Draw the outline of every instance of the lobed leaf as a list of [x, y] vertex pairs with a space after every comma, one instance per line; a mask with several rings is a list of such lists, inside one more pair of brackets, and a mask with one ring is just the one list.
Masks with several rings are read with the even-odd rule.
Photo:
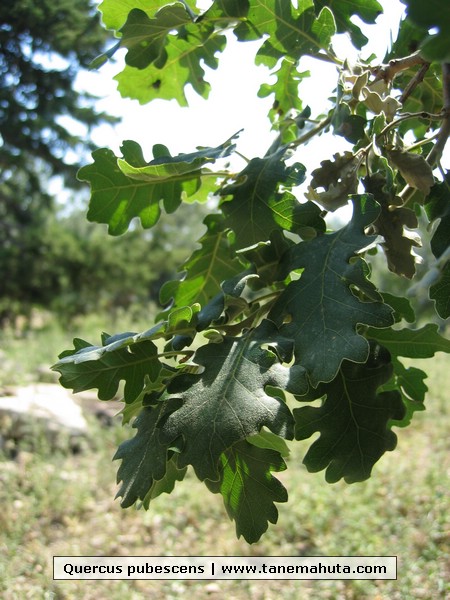
[[[285, 57], [281, 62], [279, 69], [270, 75], [276, 77], [276, 81], [271, 84], [266, 83], [261, 85], [258, 94], [259, 97], [266, 97], [274, 93], [274, 101], [273, 108], [269, 114], [272, 122], [285, 117], [293, 111], [301, 112], [303, 108], [302, 102], [299, 96], [299, 85], [305, 77], [309, 77], [309, 72], [299, 72], [297, 61]], [[308, 118], [311, 112], [308, 108]]]
[[[273, 326], [267, 322], [252, 332], [239, 338], [224, 338], [223, 342], [200, 347], [195, 356], [195, 362], [204, 367], [204, 371], [201, 375], [178, 377], [167, 387], [171, 397], [166, 402], [168, 415], [161, 424], [161, 441], [169, 443], [182, 436], [183, 444], [178, 460], [179, 468], [192, 464], [199, 479], [217, 480], [219, 476], [218, 468], [220, 455], [237, 442], [258, 433], [264, 425], [274, 433], [286, 438], [291, 438], [293, 434], [293, 422], [291, 413], [282, 400], [269, 395], [266, 390], [267, 386], [285, 388], [289, 386], [290, 369], [280, 366], [274, 353], [261, 346], [273, 336]], [[306, 391], [306, 381], [303, 372], [303, 382], [297, 377], [296, 387]]]
[[[347, 151], [342, 154], [336, 153], [333, 161], [327, 160], [321, 162], [321, 166], [312, 172], [313, 177], [306, 196], [309, 200], [317, 202], [327, 210], [334, 211], [348, 203], [350, 195], [356, 193], [358, 185], [358, 179], [357, 175], [361, 162], [361, 157], [351, 152]], [[321, 188], [325, 191], [317, 191]]]
[[447, 0], [433, 0], [433, 2], [425, 3], [420, 0], [402, 0], [407, 6], [407, 17], [417, 26], [427, 31], [434, 29], [438, 29], [437, 33], [434, 33], [424, 40], [421, 46], [421, 50], [425, 58], [442, 62], [450, 61], [450, 48], [448, 42], [448, 31], [450, 27], [450, 6]]
[[436, 352], [440, 352], [450, 353], [450, 341], [442, 336], [438, 332], [438, 325], [430, 323], [419, 329], [411, 329], [407, 328], [399, 329], [376, 329], [368, 328], [367, 335], [376, 340], [390, 351], [393, 356], [402, 356], [416, 359], [433, 357]]
[[[295, 362], [306, 369], [312, 385], [316, 386], [320, 382], [328, 382], [334, 379], [344, 358], [361, 364], [367, 360], [369, 349], [368, 341], [356, 331], [359, 324], [371, 325], [375, 327], [389, 327], [393, 322], [392, 309], [381, 301], [381, 297], [370, 282], [366, 279], [362, 259], [357, 257], [357, 253], [371, 243], [373, 237], [365, 235], [365, 228], [376, 219], [379, 213], [379, 208], [370, 195], [352, 197], [354, 210], [352, 219], [347, 225], [335, 233], [322, 235], [310, 241], [298, 244], [289, 250], [285, 255], [279, 277], [284, 278], [292, 271], [303, 269], [300, 279], [290, 282], [269, 314], [269, 318], [279, 325], [281, 334], [294, 340]], [[362, 294], [364, 302], [357, 297], [357, 293]]]
[[131, 10], [136, 9], [140, 9], [145, 12], [149, 16], [153, 15], [155, 11], [167, 5], [167, 0], [153, 0], [150, 7], [148, 0], [120, 0], [119, 2], [116, 0], [103, 0], [99, 5], [99, 9], [102, 14], [102, 18], [103, 22], [108, 29], [112, 29], [118, 31], [124, 24]]
[[121, 148], [123, 159], [117, 158], [111, 150], [99, 149], [93, 152], [94, 163], [80, 169], [78, 176], [81, 181], [89, 181], [91, 188], [91, 198], [87, 217], [91, 221], [107, 224], [109, 233], [113, 235], [120, 235], [127, 230], [133, 218], [138, 217], [144, 228], [151, 228], [158, 220], [161, 212], [160, 203], [162, 201], [167, 212], [173, 212], [183, 200], [183, 195], [201, 197], [202, 177], [205, 173], [203, 166], [231, 153], [234, 147], [228, 141], [216, 148], [202, 149], [195, 153], [183, 154], [172, 157], [166, 147], [161, 145], [154, 145], [154, 159], [147, 163], [144, 159], [140, 145], [132, 141], [125, 141]]
[[253, 158], [236, 178], [235, 182], [221, 189], [220, 194], [223, 198], [220, 207], [225, 217], [224, 224], [233, 230], [236, 238], [235, 245], [238, 250], [268, 240], [275, 230], [284, 230], [297, 232], [306, 226], [322, 228], [323, 221], [318, 215], [317, 209], [310, 203], [301, 205], [289, 191], [279, 191], [281, 186], [288, 188], [301, 183], [305, 176], [305, 167], [299, 163], [287, 167], [283, 159], [287, 148], [282, 148], [263, 158]]
[[183, 2], [172, 4], [166, 5], [156, 12], [154, 17], [149, 18], [144, 11], [137, 8], [131, 10], [125, 24], [121, 29], [122, 38], [120, 44], [128, 49], [125, 59], [128, 65], [141, 69], [156, 61], [164, 64], [168, 58], [165, 48], [170, 33], [193, 21]]
[[434, 231], [431, 241], [431, 249], [435, 257], [439, 258], [450, 246], [450, 172], [447, 172], [444, 181], [435, 184], [431, 189], [425, 204], [425, 210], [430, 222], [439, 221]]
[[381, 173], [375, 173], [363, 180], [366, 191], [372, 194], [381, 207], [380, 215], [373, 224], [374, 231], [383, 237], [385, 241], [381, 244], [386, 256], [389, 270], [397, 274], [412, 278], [415, 273], [415, 259], [411, 249], [420, 245], [416, 239], [406, 236], [404, 231], [404, 227], [411, 229], [417, 228], [418, 222], [415, 212], [402, 206], [395, 206], [402, 202], [395, 194], [392, 184], [389, 185], [387, 177]]
[[[156, 484], [165, 478], [164, 482], [168, 484], [167, 466], [169, 449], [167, 444], [160, 443], [159, 436], [158, 421], [164, 408], [164, 403], [160, 402], [153, 406], [143, 408], [132, 426], [138, 430], [135, 437], [121, 443], [113, 459], [122, 461], [117, 474], [117, 482], [123, 482], [115, 497], [122, 497], [121, 504], [124, 508], [131, 506], [139, 499], [148, 503], [155, 490]], [[179, 473], [174, 473], [175, 477], [179, 477]], [[162, 487], [160, 482], [159, 490]], [[167, 485], [167, 490], [171, 487]]]
[[428, 195], [432, 186], [434, 185], [434, 179], [431, 166], [427, 162], [423, 156], [411, 152], [407, 152], [399, 150], [391, 150], [387, 153], [390, 161], [400, 172], [405, 181], [412, 187], [420, 190], [426, 195]]
[[73, 390], [75, 393], [94, 388], [98, 390], [98, 396], [100, 400], [109, 400], [114, 398], [117, 393], [120, 381], [125, 380], [124, 397], [126, 403], [132, 403], [142, 391], [147, 376], [154, 381], [158, 376], [162, 365], [159, 360], [157, 348], [152, 341], [148, 340], [123, 347], [111, 346], [97, 347], [89, 345], [79, 350], [75, 354], [63, 356], [51, 369], [61, 372], [60, 382], [62, 386]]
[[318, 432], [320, 436], [309, 449], [303, 461], [309, 471], [314, 472], [326, 469], [325, 475], [327, 482], [334, 483], [343, 477], [348, 484], [369, 478], [374, 465], [384, 453], [395, 449], [397, 438], [388, 425], [392, 419], [400, 420], [404, 417], [405, 409], [398, 391], [378, 391], [383, 384], [391, 378], [392, 366], [389, 361], [389, 352], [384, 355], [382, 351], [378, 356], [371, 354], [366, 364], [357, 364], [346, 361], [342, 364], [335, 378], [328, 383], [321, 383], [304, 398], [297, 399], [309, 401], [323, 397], [322, 405], [316, 408], [310, 407], [294, 409], [294, 415], [296, 422], [296, 439], [303, 440]]
[[430, 298], [435, 301], [436, 310], [440, 317], [444, 319], [448, 318], [450, 315], [450, 261], [447, 261], [443, 267], [440, 279], [430, 287]]
[[167, 282], [161, 287], [160, 298], [163, 305], [172, 302], [171, 308], [189, 305], [197, 302], [203, 307], [217, 294], [221, 292], [221, 283], [232, 278], [243, 270], [243, 265], [237, 257], [230, 241], [230, 233], [225, 229], [220, 215], [214, 214], [206, 216], [205, 223], [207, 231], [200, 241], [201, 245], [181, 267], [185, 274], [181, 280], [175, 280]]
[[297, 9], [289, 2], [281, 2], [277, 0], [255, 0], [250, 3], [250, 8], [246, 18], [233, 30], [240, 41], [258, 39], [268, 36], [266, 40], [258, 51], [257, 58], [269, 66], [274, 66], [278, 59], [288, 56], [297, 60], [303, 55], [327, 47], [335, 31], [333, 18], [329, 11], [324, 11], [317, 17], [311, 0], [299, 0]]
[[221, 494], [229, 517], [236, 522], [236, 533], [238, 538], [242, 535], [248, 543], [256, 543], [268, 527], [268, 523], [276, 523], [278, 518], [278, 512], [274, 502], [286, 502], [288, 497], [285, 487], [272, 475], [272, 471], [283, 471], [286, 467], [284, 461], [278, 452], [271, 449], [260, 448], [243, 440], [235, 444], [220, 456], [219, 473], [219, 479], [215, 481], [205, 480], [205, 483], [210, 491]]
[[376, 19], [383, 11], [381, 4], [375, 0], [313, 0], [317, 11], [321, 10], [325, 7], [329, 7], [333, 13], [338, 33], [349, 33], [353, 44], [356, 48], [361, 49], [369, 40], [354, 21], [354, 17], [356, 16], [366, 23], [375, 23]]
[[398, 390], [401, 394], [403, 403], [405, 407], [405, 413], [401, 419], [392, 419], [391, 426], [404, 427], [409, 426], [416, 411], [417, 412], [425, 411], [425, 396], [428, 388], [424, 381], [427, 377], [426, 373], [420, 369], [413, 367], [406, 368], [396, 357], [392, 357], [393, 371], [392, 379], [381, 387], [383, 391]]

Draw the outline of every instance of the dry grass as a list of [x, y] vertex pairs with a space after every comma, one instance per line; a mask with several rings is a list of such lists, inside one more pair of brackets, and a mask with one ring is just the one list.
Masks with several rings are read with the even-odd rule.
[[[448, 378], [448, 358], [440, 355], [436, 359], [416, 365], [430, 372], [428, 410], [417, 415], [410, 429], [398, 430], [399, 442], [398, 449], [382, 458], [369, 481], [351, 486], [342, 483], [327, 485], [322, 474], [309, 475], [301, 464], [302, 443], [293, 451], [288, 470], [280, 475], [290, 494], [288, 505], [279, 505], [280, 517], [258, 544], [250, 546], [235, 538], [234, 527], [225, 514], [219, 497], [213, 496], [191, 474], [171, 495], [158, 498], [148, 512], [122, 509], [114, 499], [116, 464], [110, 461], [120, 439], [132, 434], [117, 427], [103, 429], [93, 421], [91, 439], [81, 453], [72, 456], [62, 448], [55, 453], [35, 431], [32, 441], [23, 444], [14, 460], [3, 457], [0, 464], [0, 596], [6, 600], [43, 599], [104, 600], [176, 599], [191, 593], [196, 599], [217, 598], [265, 600], [298, 597], [305, 599], [412, 600], [445, 598], [449, 593], [450, 518], [449, 504], [450, 466], [448, 458], [450, 414], [447, 402]], [[52, 581], [52, 559], [53, 555], [177, 555], [181, 556], [248, 555], [274, 556], [279, 555], [398, 555], [398, 581], [126, 581]]]

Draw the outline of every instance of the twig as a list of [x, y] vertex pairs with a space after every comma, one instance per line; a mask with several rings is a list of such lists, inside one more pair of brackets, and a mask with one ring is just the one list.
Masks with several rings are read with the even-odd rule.
[[331, 122], [332, 118], [331, 113], [329, 116], [320, 122], [314, 127], [302, 136], [301, 136], [291, 143], [289, 145], [290, 148], [294, 149], [303, 144], [326, 128]]
[[418, 65], [430, 65], [430, 63], [421, 57], [418, 51], [408, 56], [391, 60], [388, 64], [379, 66], [373, 69], [372, 71], [375, 76], [375, 81], [383, 80], [387, 83], [392, 81], [398, 73], [411, 67]]
[[407, 99], [421, 82], [423, 81], [424, 77], [430, 66], [430, 63], [425, 63], [407, 85], [399, 99], [399, 102], [403, 105]]

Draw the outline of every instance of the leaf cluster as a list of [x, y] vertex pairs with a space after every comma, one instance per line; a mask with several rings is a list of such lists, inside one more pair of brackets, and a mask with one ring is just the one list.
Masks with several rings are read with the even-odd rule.
[[[165, 146], [156, 145], [149, 163], [136, 142], [124, 141], [121, 158], [104, 148], [93, 154], [94, 162], [80, 171], [80, 178], [91, 183], [91, 200], [88, 219], [107, 224], [113, 236], [125, 232], [136, 216], [145, 228], [154, 226], [163, 210], [172, 214], [182, 202], [206, 201], [213, 191], [216, 204], [204, 221], [206, 231], [174, 281], [167, 282], [161, 290], [162, 312], [147, 332], [103, 336], [99, 346], [77, 339], [73, 349], [63, 353], [54, 368], [61, 373], [61, 384], [76, 391], [95, 387], [101, 400], [114, 398], [123, 380], [124, 422], [132, 421], [136, 436], [119, 447], [116, 457], [122, 461], [117, 475], [123, 507], [140, 502], [146, 507], [159, 493], [169, 493], [190, 467], [211, 492], [221, 494], [228, 513], [247, 542], [255, 542], [277, 518], [276, 503], [287, 501], [287, 492], [274, 474], [286, 468], [287, 440], [302, 440], [318, 434], [303, 459], [309, 471], [324, 470], [327, 481], [360, 481], [369, 477], [376, 462], [397, 444], [393, 427], [405, 427], [424, 406], [426, 373], [403, 364], [402, 357], [423, 358], [450, 351], [450, 342], [430, 323], [418, 328], [410, 300], [377, 288], [371, 279], [371, 254], [383, 250], [391, 277], [415, 277], [415, 241], [409, 231], [418, 227], [420, 212], [437, 224], [431, 242], [438, 273], [429, 292], [441, 317], [448, 317], [449, 191], [447, 175], [440, 182], [435, 167], [440, 164], [449, 124], [449, 84], [438, 63], [416, 49], [406, 56], [398, 53], [418, 23], [407, 19], [401, 26], [394, 54], [385, 65], [360, 59], [354, 65], [335, 56], [333, 34], [347, 32], [358, 50], [368, 41], [353, 17], [373, 24], [382, 9], [378, 2], [300, 0], [295, 3], [272, 0], [216, 0], [207, 11], [199, 12], [193, 2], [155, 3], [104, 0], [100, 7], [105, 25], [117, 32], [119, 47], [126, 48], [126, 67], [117, 77], [120, 91], [145, 103], [154, 98], [172, 98], [185, 105], [184, 88], [189, 84], [204, 97], [209, 93], [203, 66], [216, 67], [230, 29], [239, 42], [260, 40], [255, 62], [270, 67], [276, 82], [262, 85], [259, 95], [275, 97], [269, 116], [277, 138], [262, 156], [252, 158], [239, 173], [212, 167], [235, 151], [236, 137], [216, 147], [173, 156]], [[339, 72], [336, 89], [331, 91], [331, 109], [324, 114], [303, 106], [297, 89], [305, 75], [299, 62], [306, 55], [334, 64]], [[308, 178], [300, 153], [311, 138], [323, 134], [343, 136], [352, 149], [324, 159]], [[350, 202], [353, 210], [347, 222], [332, 226], [327, 214]], [[424, 92], [427, 73], [435, 77], [431, 93]], [[407, 110], [408, 100], [420, 104], [416, 111]], [[430, 25], [419, 15], [420, 26]], [[305, 195], [299, 186], [309, 183]]]

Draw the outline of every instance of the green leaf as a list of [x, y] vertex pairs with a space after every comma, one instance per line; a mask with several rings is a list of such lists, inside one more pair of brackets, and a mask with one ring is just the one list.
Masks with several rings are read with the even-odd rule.
[[291, 2], [284, 2], [277, 0], [258, 0], [251, 3], [246, 19], [237, 26], [234, 31], [239, 40], [253, 40], [262, 38], [267, 35], [268, 37], [258, 52], [257, 58], [269, 66], [273, 67], [278, 59], [288, 56], [297, 60], [303, 55], [327, 47], [334, 32], [334, 20], [330, 11], [323, 11], [317, 19], [312, 0], [299, 0], [297, 9], [293, 7]]
[[415, 320], [415, 313], [412, 307], [410, 302], [407, 298], [401, 297], [396, 296], [388, 292], [382, 292], [383, 301], [394, 309], [396, 322], [400, 321], [404, 319], [409, 323], [413, 323]]
[[435, 230], [431, 242], [431, 248], [435, 257], [439, 258], [450, 247], [450, 172], [447, 172], [444, 181], [435, 184], [431, 189], [425, 204], [425, 210], [431, 223], [439, 218], [439, 222]]
[[193, 20], [183, 4], [179, 2], [167, 5], [156, 12], [154, 18], [149, 18], [145, 12], [136, 8], [129, 13], [126, 23], [121, 30], [122, 38], [121, 45], [129, 49], [125, 59], [128, 65], [141, 69], [156, 61], [164, 64], [167, 60], [165, 48], [168, 35], [172, 32], [181, 28]]
[[[403, 112], [420, 113], [424, 111], [434, 114], [438, 114], [442, 109], [442, 96], [443, 92], [442, 83], [442, 69], [440, 64], [432, 64], [428, 70], [422, 82], [411, 92], [403, 106]], [[440, 120], [432, 121], [418, 118], [416, 119], [409, 119], [400, 124], [399, 128], [399, 132], [404, 136], [408, 131], [412, 130], [416, 139], [421, 139], [440, 126]], [[409, 69], [398, 75], [395, 79], [395, 86], [400, 90], [404, 91], [416, 74], [418, 67]]]
[[152, 0], [150, 7], [148, 0], [103, 0], [99, 5], [99, 9], [102, 14], [102, 19], [107, 28], [118, 31], [124, 24], [131, 10], [136, 9], [140, 9], [148, 14], [148, 16], [152, 16], [157, 10], [168, 4], [167, 0]]
[[[280, 260], [283, 255], [294, 243], [285, 237], [281, 231], [275, 231], [271, 236], [270, 241], [264, 242], [250, 248], [242, 252], [243, 256], [252, 263], [256, 271], [258, 278], [252, 282], [252, 287], [255, 288], [263, 287], [272, 285], [277, 279]], [[316, 207], [318, 212], [317, 217], [320, 218], [320, 209], [313, 204], [309, 203], [312, 207]], [[315, 238], [316, 230], [311, 228], [313, 233], [312, 238]], [[323, 232], [325, 229], [325, 222], [323, 222]]]
[[237, 312], [239, 313], [248, 308], [248, 304], [245, 299], [241, 298], [248, 281], [256, 277], [252, 269], [249, 269], [240, 273], [231, 279], [224, 281], [221, 285], [221, 290], [200, 312], [197, 317], [197, 330], [202, 331], [209, 327], [211, 323], [220, 319], [224, 311], [233, 312], [233, 308], [237, 308]]
[[122, 497], [121, 504], [124, 508], [131, 506], [139, 499], [148, 502], [148, 496], [153, 494], [155, 482], [163, 479], [166, 475], [168, 455], [168, 445], [160, 442], [159, 437], [158, 421], [164, 406], [164, 402], [159, 402], [154, 407], [144, 407], [132, 426], [138, 430], [134, 438], [121, 443], [113, 459], [123, 461], [117, 472], [117, 482], [123, 481], [116, 497]]
[[366, 331], [368, 336], [375, 339], [384, 346], [395, 356], [402, 356], [416, 359], [433, 357], [435, 353], [439, 351], [443, 352], [450, 353], [450, 341], [442, 336], [438, 332], [438, 326], [435, 324], [428, 324], [419, 329], [374, 329], [370, 328]]
[[407, 5], [407, 17], [417, 26], [428, 31], [435, 28], [438, 28], [438, 33], [434, 34], [424, 41], [421, 46], [421, 50], [425, 58], [442, 62], [450, 61], [450, 46], [448, 40], [448, 33], [450, 26], [450, 6], [447, 0], [435, 0], [425, 3], [421, 0], [402, 0], [403, 3]]
[[[347, 151], [342, 154], [336, 153], [334, 156], [334, 161], [327, 160], [321, 161], [321, 166], [312, 172], [313, 177], [306, 196], [309, 200], [317, 202], [327, 210], [334, 211], [348, 203], [349, 196], [356, 193], [358, 185], [358, 172], [361, 162], [361, 157], [351, 152]], [[322, 187], [324, 191], [319, 191]]]
[[289, 456], [290, 452], [289, 448], [286, 443], [284, 439], [283, 439], [264, 428], [257, 434], [247, 438], [247, 442], [259, 448], [274, 450], [278, 452], [283, 458]]
[[386, 54], [382, 63], [388, 63], [390, 59], [408, 56], [418, 48], [421, 41], [427, 36], [427, 32], [413, 24], [409, 19], [403, 19], [400, 23], [396, 38], [391, 47]]
[[367, 121], [364, 117], [351, 113], [349, 106], [345, 102], [341, 102], [334, 112], [332, 122], [335, 134], [343, 137], [352, 144], [357, 144], [365, 135], [365, 128]]
[[238, 538], [242, 535], [248, 543], [256, 543], [268, 527], [268, 523], [276, 523], [278, 519], [278, 512], [273, 502], [286, 502], [288, 498], [286, 490], [282, 484], [272, 475], [272, 470], [277, 472], [285, 470], [286, 466], [279, 453], [273, 450], [258, 448], [244, 440], [236, 443], [220, 456], [219, 473], [219, 481], [204, 481], [210, 491], [221, 494], [229, 517], [236, 522], [236, 533]]
[[[217, 480], [220, 455], [237, 442], [258, 433], [264, 425], [274, 433], [291, 439], [293, 423], [292, 416], [284, 402], [267, 394], [266, 386], [285, 388], [289, 386], [289, 369], [281, 366], [273, 352], [262, 348], [262, 344], [274, 336], [273, 326], [266, 322], [256, 330], [241, 338], [225, 338], [223, 342], [200, 347], [195, 356], [195, 362], [206, 368], [201, 375], [178, 377], [167, 388], [172, 398], [166, 401], [168, 416], [161, 425], [161, 441], [170, 442], [182, 436], [184, 442], [178, 461], [179, 468], [192, 464], [199, 479]], [[303, 390], [306, 391], [306, 382], [303, 377]]]
[[194, 251], [190, 258], [182, 265], [181, 270], [185, 272], [183, 279], [166, 282], [160, 290], [160, 301], [164, 304], [172, 302], [171, 308], [189, 305], [197, 302], [203, 307], [217, 294], [221, 292], [221, 283], [235, 276], [243, 270], [243, 265], [237, 257], [230, 241], [230, 232], [225, 230], [220, 215], [207, 215], [204, 222], [207, 227], [207, 232], [200, 240], [201, 248]]
[[131, 403], [138, 397], [144, 387], [144, 379], [147, 374], [152, 380], [157, 377], [161, 367], [156, 346], [150, 340], [128, 346], [127, 348], [101, 347], [89, 346], [70, 356], [63, 357], [51, 368], [61, 373], [60, 384], [71, 389], [76, 392], [97, 388], [99, 400], [109, 400], [115, 397], [121, 380], [125, 380], [124, 396], [125, 402]]
[[429, 36], [421, 45], [421, 53], [428, 61], [446, 62], [450, 61], [450, 46], [447, 33], [448, 23], [447, 28], [438, 34]]
[[143, 69], [137, 69], [128, 65], [114, 78], [118, 83], [118, 90], [122, 96], [138, 100], [140, 104], [145, 104], [154, 99], [176, 100], [180, 106], [187, 106], [188, 104], [185, 93], [185, 86], [190, 84], [196, 93], [206, 99], [209, 93], [210, 85], [205, 79], [204, 65], [216, 70], [219, 61], [215, 55], [223, 50], [226, 44], [226, 36], [215, 34], [206, 38], [200, 45], [195, 35], [191, 35], [189, 39], [177, 38], [166, 48], [167, 59], [163, 66], [158, 66], [153, 63]]
[[181, 106], [186, 106], [187, 102], [184, 89], [189, 83], [197, 93], [206, 98], [210, 87], [205, 80], [205, 65], [213, 69], [219, 65], [215, 54], [222, 51], [226, 44], [226, 37], [222, 34], [216, 18], [208, 11], [198, 18], [185, 3], [176, 2], [165, 5], [153, 14], [149, 14], [148, 9], [130, 11], [127, 22], [121, 31], [123, 35], [121, 45], [129, 48], [126, 57], [127, 66], [114, 78], [119, 82], [118, 89], [122, 96], [136, 99], [142, 104], [155, 98], [168, 99], [176, 99]]
[[435, 301], [436, 310], [440, 317], [444, 319], [448, 318], [450, 315], [450, 261], [447, 261], [442, 270], [442, 276], [437, 282], [430, 287], [430, 298]]
[[326, 468], [326, 481], [332, 484], [343, 477], [348, 484], [369, 478], [374, 465], [386, 451], [391, 451], [396, 447], [397, 437], [389, 428], [390, 419], [402, 419], [405, 411], [400, 394], [395, 391], [378, 392], [379, 388], [392, 376], [392, 366], [389, 362], [389, 353], [377, 357], [371, 354], [366, 364], [356, 364], [345, 361], [339, 370], [335, 379], [328, 383], [322, 383], [305, 398], [297, 399], [310, 401], [324, 396], [321, 407], [306, 407], [293, 410], [296, 421], [296, 439], [303, 440], [318, 432], [320, 436], [312, 445], [305, 456], [304, 463], [310, 472], [316, 472]]
[[221, 146], [214, 148], [199, 148], [197, 152], [186, 154], [182, 154], [172, 157], [166, 147], [162, 145], [158, 145], [154, 146], [153, 151], [155, 158], [149, 163], [142, 165], [140, 161], [132, 161], [131, 155], [129, 163], [126, 159], [118, 159], [118, 165], [120, 169], [124, 174], [133, 179], [150, 183], [169, 182], [167, 181], [181, 180], [187, 176], [191, 177], [193, 173], [198, 174], [199, 169], [207, 163], [211, 163], [220, 158], [229, 156], [236, 146], [227, 141]]
[[325, 7], [329, 7], [333, 13], [336, 23], [338, 33], [349, 33], [353, 44], [356, 48], [360, 49], [368, 42], [368, 38], [364, 35], [359, 27], [354, 22], [352, 17], [356, 16], [362, 19], [366, 23], [375, 23], [376, 19], [383, 11], [381, 4], [375, 0], [313, 0], [317, 11], [321, 10]]
[[[305, 167], [299, 163], [290, 166], [286, 166], [283, 159], [286, 149], [282, 148], [266, 157], [252, 159], [241, 173], [236, 177], [236, 181], [220, 190], [220, 194], [223, 198], [220, 207], [225, 217], [225, 225], [229, 227], [234, 231], [236, 238], [236, 248], [241, 249], [269, 239], [273, 231], [283, 229], [292, 232], [296, 232], [306, 225], [321, 225], [316, 212], [311, 206], [300, 204], [292, 194], [286, 191], [279, 191], [280, 186], [289, 187], [300, 184], [304, 180], [305, 172]], [[233, 196], [229, 200], [226, 196]]]
[[312, 25], [311, 30], [317, 38], [322, 48], [328, 48], [331, 42], [332, 37], [336, 34], [336, 24], [333, 12], [327, 7], [325, 6], [320, 12], [316, 20]]
[[297, 61], [287, 58], [283, 58], [279, 69], [270, 75], [276, 77], [275, 83], [271, 84], [266, 83], [261, 85], [257, 96], [264, 98], [274, 93], [274, 101], [273, 110], [268, 114], [271, 118], [272, 122], [287, 115], [292, 110], [302, 111], [302, 102], [299, 96], [298, 86], [304, 78], [309, 76], [309, 72], [299, 73]]
[[423, 156], [411, 152], [407, 152], [399, 150], [391, 150], [387, 152], [390, 162], [398, 169], [405, 180], [410, 186], [420, 190], [426, 195], [428, 195], [432, 186], [434, 185], [434, 179], [431, 166], [427, 162]]
[[[308, 242], [302, 242], [288, 251], [282, 264], [280, 279], [297, 269], [303, 269], [300, 279], [290, 282], [269, 314], [269, 318], [278, 324], [283, 335], [294, 340], [296, 364], [303, 366], [307, 371], [313, 387], [322, 381], [328, 382], [334, 379], [344, 358], [361, 364], [367, 360], [369, 349], [368, 343], [357, 331], [358, 324], [372, 325], [376, 327], [389, 327], [393, 322], [392, 309], [381, 302], [382, 298], [365, 276], [364, 263], [356, 254], [374, 239], [364, 233], [366, 227], [379, 215], [379, 208], [370, 196], [361, 195], [352, 198], [354, 210], [352, 220], [344, 227], [335, 233], [322, 235]], [[358, 299], [357, 294], [362, 294], [364, 301]]]
[[414, 211], [402, 206], [395, 207], [403, 201], [395, 195], [392, 183], [385, 174], [378, 172], [364, 178], [363, 182], [366, 191], [372, 194], [381, 207], [380, 215], [373, 224], [374, 231], [383, 237], [385, 241], [381, 244], [386, 256], [389, 270], [397, 274], [412, 278], [415, 273], [415, 259], [411, 249], [420, 245], [414, 238], [406, 236], [403, 228], [415, 229], [418, 225], [417, 217]]
[[382, 386], [383, 391], [388, 390], [396, 390], [400, 391], [405, 409], [405, 413], [402, 419], [393, 419], [390, 426], [403, 427], [410, 425], [415, 412], [420, 412], [425, 410], [424, 400], [428, 388], [424, 382], [428, 375], [423, 371], [414, 367], [406, 368], [397, 358], [393, 357], [392, 362], [394, 369], [393, 375], [391, 381]]
[[[172, 458], [167, 461], [165, 474], [162, 479], [153, 481], [147, 493], [142, 501], [142, 507], [148, 509], [152, 500], [164, 493], [169, 494], [173, 491], [176, 483], [183, 480], [187, 472], [187, 468], [179, 469], [176, 464], [177, 454], [174, 454]], [[145, 490], [145, 483], [144, 488]]]
[[190, 196], [194, 194], [201, 197], [202, 176], [208, 174], [202, 168], [205, 164], [213, 162], [220, 157], [229, 155], [234, 147], [228, 142], [216, 148], [206, 148], [194, 153], [171, 156], [167, 148], [161, 145], [154, 146], [154, 160], [147, 163], [138, 144], [132, 141], [125, 141], [122, 146], [123, 159], [118, 159], [109, 149], [99, 149], [93, 152], [94, 163], [80, 169], [78, 176], [81, 181], [88, 181], [91, 186], [91, 198], [88, 215], [88, 220], [107, 224], [109, 233], [113, 235], [119, 235], [125, 232], [133, 218], [138, 217], [144, 228], [151, 228], [158, 220], [161, 212], [160, 203], [162, 201], [167, 212], [173, 212], [179, 205], [185, 195]]
[[156, 368], [151, 379], [147, 374], [144, 378], [144, 385], [142, 391], [133, 401], [126, 404], [125, 405], [120, 414], [122, 415], [122, 424], [124, 425], [131, 422], [134, 418], [138, 416], [141, 411], [143, 406], [148, 406], [154, 403], [155, 398], [158, 398], [165, 390], [169, 381], [178, 374], [177, 369], [169, 367], [166, 365], [161, 365], [160, 369], [156, 377]]
[[224, 25], [228, 25], [230, 21], [244, 19], [247, 15], [249, 10], [250, 4], [249, 0], [214, 0], [209, 9], [202, 15], [202, 19], [210, 20], [214, 22], [219, 22], [219, 24], [222, 20]]

